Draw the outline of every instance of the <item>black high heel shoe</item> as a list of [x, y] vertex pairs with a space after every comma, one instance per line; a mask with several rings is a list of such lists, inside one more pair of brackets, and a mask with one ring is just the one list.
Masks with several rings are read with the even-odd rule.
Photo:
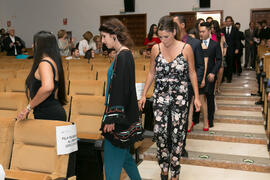
[[168, 174], [166, 175], [161, 174], [161, 180], [168, 180]]

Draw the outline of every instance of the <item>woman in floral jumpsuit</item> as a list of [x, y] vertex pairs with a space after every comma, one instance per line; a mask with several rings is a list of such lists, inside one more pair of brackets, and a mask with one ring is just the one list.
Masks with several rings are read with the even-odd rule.
[[165, 16], [160, 19], [158, 27], [158, 33], [162, 43], [153, 46], [152, 51], [152, 57], [149, 74], [148, 74], [141, 100], [139, 102], [139, 109], [143, 108], [146, 100], [146, 96], [148, 89], [155, 78], [154, 101], [153, 105], [155, 121], [154, 132], [154, 139], [157, 145], [157, 156], [159, 165], [162, 171], [161, 174], [161, 180], [168, 180], [168, 172], [170, 168], [172, 179], [178, 179], [180, 171], [180, 159], [185, 131], [184, 125], [187, 120], [188, 114], [188, 79], [190, 78], [194, 91], [195, 97], [194, 103], [197, 111], [200, 109], [200, 105], [196, 73], [194, 69], [194, 59], [192, 49], [188, 44], [178, 41], [174, 38], [176, 34], [176, 27], [173, 21], [173, 18], [169, 16]]

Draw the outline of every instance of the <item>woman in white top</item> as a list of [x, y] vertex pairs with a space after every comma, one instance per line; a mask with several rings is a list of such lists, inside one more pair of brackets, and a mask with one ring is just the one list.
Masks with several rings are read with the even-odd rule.
[[95, 43], [92, 41], [90, 40], [93, 38], [93, 34], [89, 31], [88, 31], [84, 33], [83, 36], [84, 39], [79, 42], [79, 47], [78, 47], [80, 54], [80, 56], [85, 56], [86, 51], [87, 51], [92, 48], [93, 49], [95, 50], [96, 48]]

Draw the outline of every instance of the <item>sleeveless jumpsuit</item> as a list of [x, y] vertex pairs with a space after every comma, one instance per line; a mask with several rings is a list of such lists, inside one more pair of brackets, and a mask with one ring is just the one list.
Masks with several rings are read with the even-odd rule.
[[156, 69], [155, 79], [154, 100], [153, 105], [155, 122], [154, 129], [154, 141], [156, 141], [157, 147], [157, 156], [159, 165], [163, 172], [168, 172], [170, 168], [172, 178], [175, 177], [180, 173], [180, 157], [182, 149], [185, 132], [184, 124], [186, 123], [188, 115], [188, 63], [185, 59], [182, 53], [185, 46], [184, 44], [180, 54], [172, 61], [168, 63], [164, 57], [163, 57], [159, 46], [159, 53], [155, 60], [156, 65], [155, 69]]

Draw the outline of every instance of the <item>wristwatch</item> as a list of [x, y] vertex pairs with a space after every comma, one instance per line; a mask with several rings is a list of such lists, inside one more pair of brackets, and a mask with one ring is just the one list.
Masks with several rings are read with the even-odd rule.
[[26, 108], [28, 111], [31, 111], [32, 109], [29, 103]]

